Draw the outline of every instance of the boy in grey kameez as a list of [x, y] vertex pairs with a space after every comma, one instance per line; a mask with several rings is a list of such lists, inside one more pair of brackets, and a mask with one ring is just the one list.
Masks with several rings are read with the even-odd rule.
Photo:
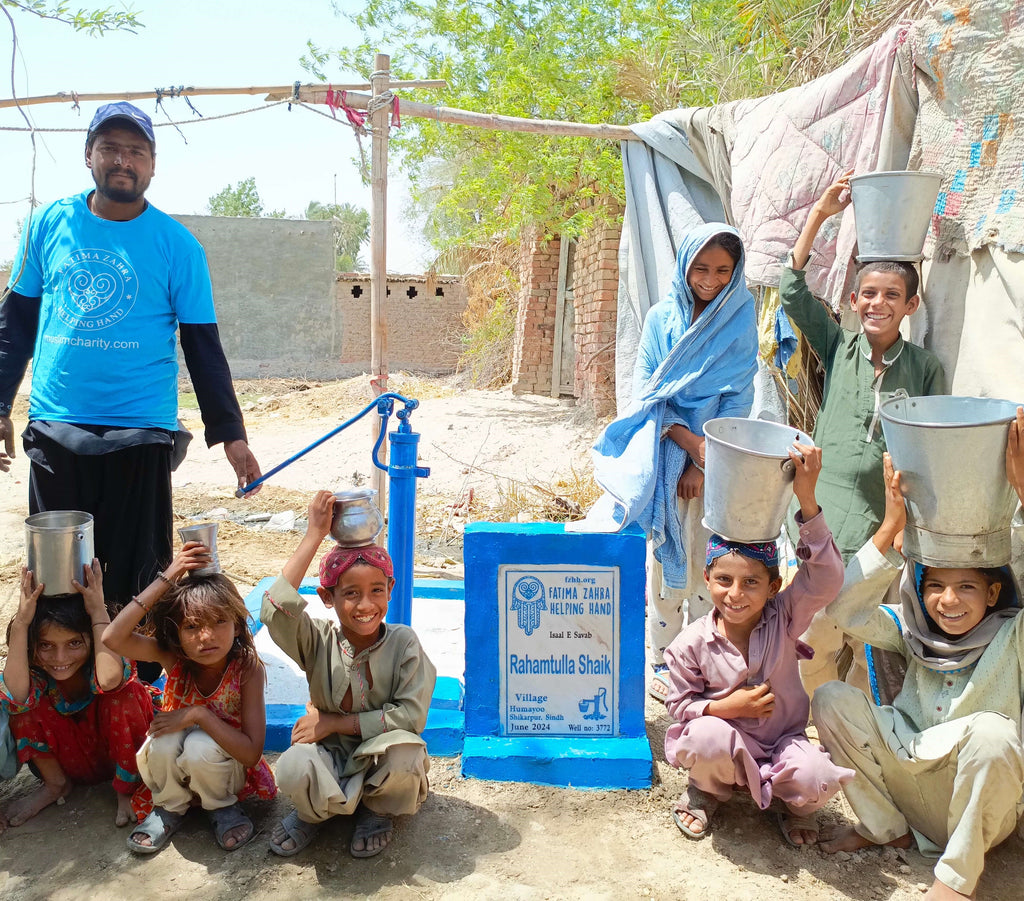
[[309, 683], [310, 703], [292, 731], [292, 746], [280, 756], [275, 769], [279, 790], [290, 797], [295, 807], [271, 835], [271, 850], [284, 857], [296, 854], [310, 843], [320, 823], [334, 816], [358, 813], [350, 850], [355, 857], [368, 857], [381, 852], [391, 839], [392, 816], [415, 813], [427, 796], [429, 761], [422, 736], [437, 674], [411, 627], [383, 622], [394, 580], [391, 559], [382, 548], [372, 545], [356, 548], [335, 547], [320, 561], [320, 600], [337, 614], [338, 622], [312, 619], [305, 611], [306, 601], [297, 593], [301, 581], [330, 528], [335, 495], [323, 490], [311, 501], [306, 535], [263, 600], [261, 618], [277, 645], [303, 668]]

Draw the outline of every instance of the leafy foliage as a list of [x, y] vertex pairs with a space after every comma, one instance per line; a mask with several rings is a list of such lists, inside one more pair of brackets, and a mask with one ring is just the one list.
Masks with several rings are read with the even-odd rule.
[[311, 201], [305, 211], [305, 218], [312, 220], [332, 220], [334, 227], [335, 253], [335, 268], [342, 272], [363, 271], [367, 269], [366, 262], [358, 255], [362, 245], [369, 240], [370, 218], [368, 211], [349, 203], [336, 204]]
[[73, 11], [70, 3], [60, 0], [0, 0], [0, 5], [35, 15], [40, 18], [58, 21], [69, 25], [77, 31], [83, 31], [93, 35], [112, 30], [123, 30], [133, 32], [142, 24], [130, 7], [126, 8], [117, 8], [113, 6], [96, 9], [81, 8]]
[[255, 183], [255, 178], [250, 176], [238, 182], [235, 186], [229, 185], [217, 194], [210, 197], [208, 201], [208, 211], [210, 215], [229, 217], [246, 217], [283, 218], [285, 214], [283, 210], [264, 212], [264, 206]]

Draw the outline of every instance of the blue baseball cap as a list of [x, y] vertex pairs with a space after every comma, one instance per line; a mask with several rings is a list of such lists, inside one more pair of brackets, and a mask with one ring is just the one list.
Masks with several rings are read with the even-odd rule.
[[102, 105], [96, 112], [89, 127], [87, 138], [87, 142], [100, 127], [111, 120], [120, 119], [140, 130], [155, 148], [155, 137], [152, 122], [149, 116], [133, 105], [125, 101]]

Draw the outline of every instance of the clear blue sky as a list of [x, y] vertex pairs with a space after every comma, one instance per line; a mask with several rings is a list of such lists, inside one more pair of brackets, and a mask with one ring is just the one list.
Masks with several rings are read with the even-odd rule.
[[[168, 86], [223, 87], [288, 84], [315, 80], [298, 64], [309, 38], [331, 49], [356, 43], [359, 35], [331, 7], [351, 8], [358, 0], [290, 0], [286, 4], [261, 0], [140, 0], [130, 4], [145, 25], [137, 34], [109, 33], [98, 38], [75, 32], [68, 26], [10, 9], [19, 37], [14, 79], [18, 96], [150, 90]], [[185, 141], [173, 127], [157, 128], [157, 170], [146, 198], [168, 213], [203, 213], [210, 195], [253, 175], [266, 209], [284, 209], [289, 216], [299, 216], [310, 200], [348, 202], [370, 208], [370, 191], [361, 185], [355, 160], [358, 152], [352, 130], [301, 108], [277, 107], [213, 122], [182, 126]], [[16, 248], [18, 221], [27, 214], [32, 155], [28, 134], [0, 130], [0, 262], [12, 258]], [[44, 203], [88, 188], [93, 184], [83, 161], [84, 133], [74, 134], [37, 134], [35, 197]], [[407, 188], [393, 155], [389, 170], [388, 270], [400, 272], [420, 271], [431, 257], [414, 224], [406, 222]], [[70, 103], [25, 107], [37, 128], [86, 128], [99, 103], [91, 102], [74, 112]], [[261, 106], [263, 95], [193, 98], [193, 104], [205, 117]], [[0, 97], [10, 98], [11, 33], [7, 17], [0, 15]], [[171, 120], [195, 118], [182, 98], [163, 102]], [[25, 125], [16, 108], [0, 110], [0, 127]], [[169, 119], [151, 100], [135, 101], [158, 124]], [[327, 74], [335, 83], [359, 81], [356, 74], [335, 69]], [[82, 1], [70, 6], [102, 6], [106, 0]]]

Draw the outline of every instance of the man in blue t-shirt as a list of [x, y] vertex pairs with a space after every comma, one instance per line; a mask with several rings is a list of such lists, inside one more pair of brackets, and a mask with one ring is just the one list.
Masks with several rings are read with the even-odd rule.
[[91, 121], [84, 155], [96, 188], [51, 204], [27, 220], [0, 313], [0, 432], [7, 454], [14, 456], [14, 429], [9, 412], [30, 358], [33, 364], [29, 419], [22, 441], [31, 463], [30, 511], [79, 509], [94, 514], [96, 554], [104, 565], [104, 587], [108, 604], [118, 608], [140, 592], [172, 558], [171, 470], [175, 447], [182, 456], [189, 437], [177, 424], [177, 332], [200, 407], [208, 446], [221, 442], [241, 488], [261, 475], [249, 445], [217, 328], [207, 262], [201, 244], [181, 225], [148, 203], [144, 196], [155, 171], [155, 140], [151, 119], [132, 104], [122, 102], [103, 105]]

